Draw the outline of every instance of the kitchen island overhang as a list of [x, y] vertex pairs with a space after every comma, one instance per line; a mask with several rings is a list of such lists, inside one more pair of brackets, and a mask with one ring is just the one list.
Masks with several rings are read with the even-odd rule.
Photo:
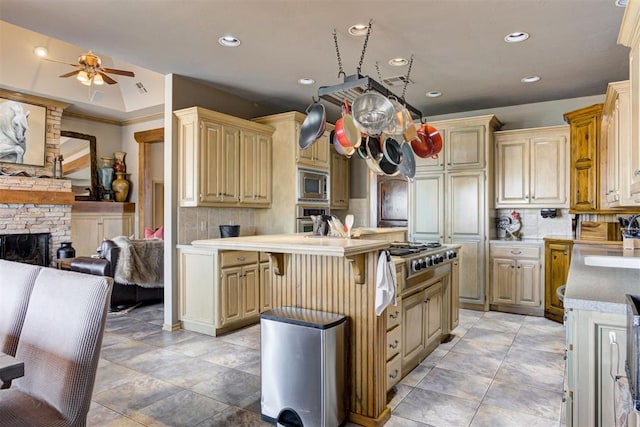
[[350, 421], [364, 426], [381, 426], [390, 418], [390, 409], [386, 403], [386, 316], [375, 316], [376, 271], [380, 251], [389, 247], [388, 241], [321, 237], [299, 234], [295, 235], [266, 235], [192, 241], [193, 248], [206, 248], [216, 251], [232, 250], [265, 252], [270, 254], [272, 264], [271, 301], [272, 307], [292, 306], [346, 315], [348, 320], [347, 345], [347, 372], [346, 391], [348, 412], [347, 416]]

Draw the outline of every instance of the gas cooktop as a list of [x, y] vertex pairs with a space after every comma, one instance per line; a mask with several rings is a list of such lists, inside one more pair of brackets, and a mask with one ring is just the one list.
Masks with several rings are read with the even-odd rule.
[[409, 255], [416, 254], [429, 250], [436, 249], [442, 247], [442, 244], [438, 242], [402, 242], [400, 243], [392, 243], [389, 249], [390, 254], [393, 256], [405, 256]]

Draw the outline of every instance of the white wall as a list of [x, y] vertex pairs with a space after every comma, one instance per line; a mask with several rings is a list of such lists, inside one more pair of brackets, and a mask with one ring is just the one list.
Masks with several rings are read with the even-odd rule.
[[98, 168], [102, 164], [101, 157], [108, 157], [113, 158], [114, 151], [123, 151], [122, 147], [121, 126], [114, 124], [110, 124], [89, 120], [66, 116], [63, 114], [61, 122], [61, 130], [77, 132], [95, 136], [96, 138], [96, 155], [98, 163]]

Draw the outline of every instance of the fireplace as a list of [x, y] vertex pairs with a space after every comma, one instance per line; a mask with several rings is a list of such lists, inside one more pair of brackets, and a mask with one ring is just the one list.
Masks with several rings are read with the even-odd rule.
[[44, 266], [49, 266], [50, 262], [50, 233], [36, 233], [32, 234], [14, 234], [0, 235], [0, 259]]

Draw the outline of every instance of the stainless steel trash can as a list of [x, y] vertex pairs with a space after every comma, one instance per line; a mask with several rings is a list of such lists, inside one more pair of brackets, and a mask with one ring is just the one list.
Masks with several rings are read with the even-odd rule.
[[298, 426], [311, 427], [335, 427], [341, 425], [345, 418], [344, 390], [345, 376], [345, 332], [346, 318], [342, 315], [292, 307], [282, 307], [264, 312], [261, 316], [261, 418], [266, 421], [288, 427]]

